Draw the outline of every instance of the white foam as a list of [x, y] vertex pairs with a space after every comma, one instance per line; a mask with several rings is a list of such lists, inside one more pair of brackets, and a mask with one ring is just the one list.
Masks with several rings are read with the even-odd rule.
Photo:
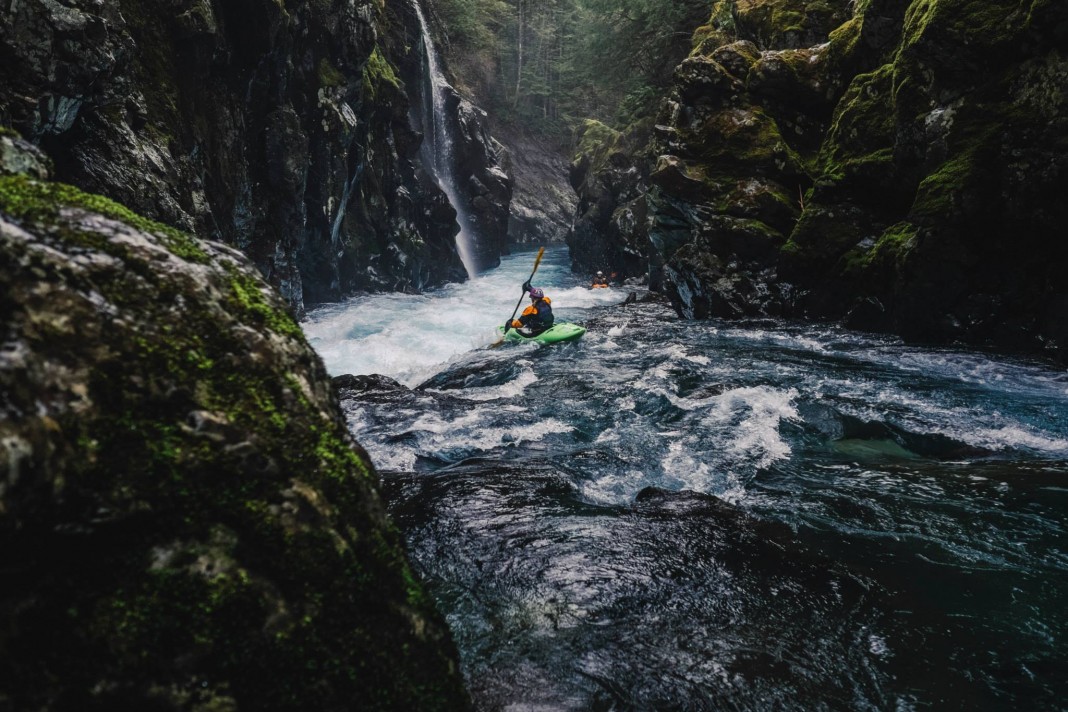
[[750, 463], [757, 468], [762, 468], [791, 455], [791, 448], [778, 432], [782, 420], [797, 420], [799, 416], [793, 403], [799, 394], [794, 388], [785, 391], [764, 386], [733, 389], [715, 398], [716, 405], [707, 415], [707, 426], [715, 432], [729, 433], [726, 450], [731, 459]]
[[537, 442], [552, 434], [571, 433], [574, 427], [551, 417], [530, 422], [504, 426], [491, 426], [496, 409], [475, 408], [454, 419], [446, 421], [436, 414], [426, 414], [411, 424], [410, 431], [417, 433], [418, 449], [432, 454], [451, 449], [469, 449], [486, 451], [512, 443], [524, 443]]
[[512, 399], [522, 396], [527, 387], [535, 383], [539, 380], [533, 370], [528, 367], [520, 372], [518, 376], [507, 383], [495, 386], [479, 387], [472, 387], [457, 391], [450, 390], [428, 389], [429, 392], [443, 393], [478, 402], [495, 400]]
[[[360, 296], [339, 304], [313, 310], [301, 324], [311, 344], [322, 357], [330, 374], [383, 374], [412, 387], [434, 374], [459, 355], [487, 346], [498, 339], [496, 329], [513, 313], [522, 294], [519, 285], [529, 277], [533, 256], [527, 252], [502, 258], [501, 267], [461, 284], [452, 284], [420, 295], [398, 294], [377, 294]], [[556, 249], [547, 252], [534, 281], [552, 299], [554, 314], [561, 321], [581, 320], [585, 309], [621, 303], [627, 294], [617, 289], [590, 289], [578, 286], [579, 279], [571, 273], [565, 249]]]
[[969, 438], [966, 442], [981, 447], [997, 450], [1026, 449], [1056, 455], [1068, 455], [1068, 439], [1048, 436], [1034, 432], [1023, 426], [1015, 424], [996, 428], [979, 428], [970, 438], [968, 433], [960, 433], [960, 438]]
[[636, 493], [653, 483], [644, 472], [636, 469], [630, 469], [620, 474], [600, 477], [592, 481], [582, 483], [579, 488], [580, 494], [585, 498], [593, 502], [605, 504], [621, 504], [631, 501]]

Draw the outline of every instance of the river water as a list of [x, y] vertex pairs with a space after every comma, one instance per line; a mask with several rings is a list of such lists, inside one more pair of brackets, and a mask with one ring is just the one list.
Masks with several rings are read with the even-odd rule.
[[1068, 373], [1045, 365], [968, 351], [907, 346], [890, 337], [852, 333], [832, 326], [778, 322], [685, 322], [661, 302], [624, 303], [628, 289], [588, 290], [570, 274], [565, 250], [551, 250], [533, 282], [551, 296], [557, 318], [585, 323], [590, 331], [579, 343], [552, 346], [510, 345], [490, 350], [494, 327], [511, 314], [534, 259], [530, 253], [506, 257], [498, 270], [426, 295], [372, 295], [315, 311], [302, 326], [333, 374], [381, 374], [400, 381], [344, 393], [343, 403], [351, 428], [382, 474], [387, 503], [456, 638], [473, 699], [480, 710], [1066, 709], [1068, 688]]

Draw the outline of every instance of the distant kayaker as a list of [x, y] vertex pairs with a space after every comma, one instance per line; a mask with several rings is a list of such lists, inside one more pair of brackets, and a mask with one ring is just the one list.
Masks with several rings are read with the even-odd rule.
[[529, 293], [531, 303], [522, 313], [519, 318], [512, 321], [511, 327], [517, 329], [523, 336], [534, 336], [543, 332], [552, 326], [554, 321], [551, 305], [551, 299], [545, 296], [544, 291], [540, 288], [532, 287], [528, 281], [523, 286], [524, 291]]
[[609, 286], [607, 277], [604, 275], [603, 271], [598, 271], [591, 284], [591, 288], [606, 288]]

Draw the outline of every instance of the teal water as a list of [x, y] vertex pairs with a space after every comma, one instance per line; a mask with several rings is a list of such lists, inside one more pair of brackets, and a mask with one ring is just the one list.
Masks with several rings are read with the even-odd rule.
[[303, 326], [333, 373], [382, 373], [406, 385], [344, 400], [351, 428], [382, 473], [388, 504], [456, 637], [478, 709], [1062, 709], [1068, 692], [1068, 536], [1068, 373], [1043, 364], [963, 350], [907, 346], [890, 337], [853, 333], [830, 326], [767, 321], [745, 323], [680, 321], [663, 303], [621, 304], [629, 289], [588, 290], [569, 272], [565, 252], [551, 251], [535, 282], [553, 298], [557, 316], [585, 324], [590, 332], [575, 345], [485, 347], [514, 306], [533, 255], [514, 255], [489, 275], [427, 295], [374, 295], [314, 312]]

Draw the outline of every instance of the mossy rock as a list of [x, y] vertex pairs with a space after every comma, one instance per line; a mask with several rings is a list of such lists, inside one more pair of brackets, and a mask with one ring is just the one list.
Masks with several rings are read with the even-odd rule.
[[[876, 238], [863, 241], [844, 254], [835, 269], [845, 279], [854, 281], [861, 293], [870, 292], [889, 291], [893, 281], [905, 264], [909, 254], [917, 244], [919, 229], [915, 224], [908, 222], [901, 222], [887, 228]], [[882, 285], [882, 290], [875, 288], [876, 284]]]
[[626, 149], [623, 132], [614, 129], [595, 119], [586, 119], [576, 127], [573, 139], [574, 145], [573, 160], [588, 158], [594, 166], [603, 164], [610, 154]]
[[348, 434], [324, 368], [282, 301], [239, 252], [155, 224], [106, 199], [63, 185], [0, 177], [0, 313], [7, 352], [19, 356], [0, 365], [0, 391], [7, 419], [0, 421], [0, 531], [7, 577], [0, 701], [14, 709], [264, 709], [464, 709], [467, 701], [446, 627], [408, 565], [401, 538], [384, 514], [372, 465]]
[[680, 131], [680, 135], [695, 160], [716, 166], [717, 172], [745, 175], [756, 173], [762, 175], [779, 175], [791, 180], [804, 176], [806, 172], [801, 158], [784, 140], [777, 122], [760, 106], [737, 106], [713, 112], [694, 128]]
[[790, 234], [800, 213], [799, 204], [804, 199], [799, 187], [795, 196], [790, 196], [784, 187], [777, 183], [766, 179], [746, 178], [736, 182], [727, 194], [724, 200], [717, 207], [719, 212], [736, 217], [758, 220], [780, 233]]
[[779, 49], [809, 47], [826, 41], [828, 34], [852, 16], [851, 3], [846, 0], [736, 0], [733, 14], [739, 35], [752, 40], [765, 49]]
[[570, 173], [571, 185], [581, 195], [588, 190], [590, 182], [611, 166], [628, 166], [631, 162], [630, 153], [632, 146], [625, 133], [614, 129], [595, 119], [586, 119], [575, 128], [573, 138], [573, 156]]
[[397, 74], [395, 69], [376, 46], [367, 61], [363, 71], [362, 80], [364, 95], [373, 101], [378, 98], [381, 92], [389, 90], [397, 92], [402, 91], [402, 83]]
[[896, 129], [893, 92], [894, 68], [892, 64], [887, 64], [872, 72], [856, 76], [836, 107], [832, 123], [819, 156], [820, 174], [828, 176], [838, 176], [844, 173], [848, 162], [879, 151], [893, 148]]
[[751, 69], [759, 60], [761, 56], [759, 48], [752, 42], [745, 40], [740, 40], [717, 48], [710, 54], [711, 58], [723, 67], [733, 76], [740, 81], [745, 82]]
[[782, 247], [780, 257], [780, 272], [784, 280], [806, 285], [817, 284], [833, 271], [839, 260], [848, 252], [866, 239], [875, 239], [881, 232], [883, 228], [875, 223], [867, 211], [848, 203], [807, 205], [788, 240]]

